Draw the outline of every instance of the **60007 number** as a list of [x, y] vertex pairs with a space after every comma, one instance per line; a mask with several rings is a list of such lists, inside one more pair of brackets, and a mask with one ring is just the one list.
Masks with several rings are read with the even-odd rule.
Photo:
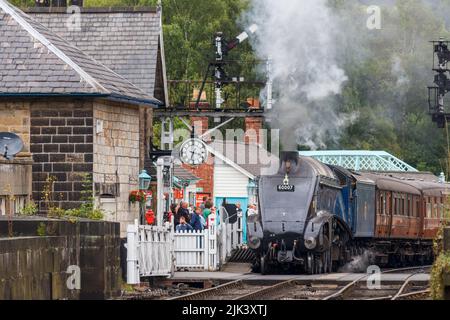
[[277, 187], [277, 191], [280, 192], [294, 192], [295, 190], [295, 186], [293, 185], [278, 185]]

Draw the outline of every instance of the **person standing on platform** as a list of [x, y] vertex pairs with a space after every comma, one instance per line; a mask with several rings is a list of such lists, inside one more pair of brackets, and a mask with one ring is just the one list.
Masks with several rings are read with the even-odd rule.
[[190, 223], [194, 230], [197, 231], [202, 231], [204, 228], [204, 226], [202, 222], [202, 213], [200, 208], [198, 207], [196, 207]]
[[176, 226], [176, 230], [177, 232], [181, 232], [192, 231], [193, 229], [191, 225], [187, 223], [185, 218], [184, 216], [180, 216], [179, 220], [179, 224]]
[[189, 204], [187, 202], [183, 201], [182, 201], [179, 206], [177, 210], [177, 212], [175, 216], [175, 220], [179, 223], [180, 219], [180, 217], [184, 217], [186, 222], [189, 223], [190, 223], [190, 213], [188, 209]]
[[208, 197], [207, 196], [203, 196], [202, 201], [202, 203], [200, 205], [200, 209], [203, 211], [205, 209], [207, 201], [208, 201]]
[[208, 217], [211, 213], [212, 203], [209, 201], [208, 200], [205, 204], [205, 207], [202, 212], [203, 216], [207, 221]]

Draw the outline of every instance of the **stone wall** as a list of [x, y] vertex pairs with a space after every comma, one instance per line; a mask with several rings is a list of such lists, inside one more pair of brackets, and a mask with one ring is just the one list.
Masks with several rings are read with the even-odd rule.
[[54, 190], [56, 203], [67, 209], [79, 207], [83, 189], [83, 181], [88, 173], [92, 173], [93, 167], [93, 121], [92, 100], [56, 100], [38, 100], [31, 103], [31, 151], [33, 155], [33, 199], [40, 202], [40, 211], [44, 213], [47, 209], [41, 200], [46, 180], [50, 175], [55, 177]]
[[[94, 118], [95, 123], [99, 122], [103, 129], [94, 135], [94, 161], [93, 180], [95, 184], [99, 185], [97, 196], [97, 200], [102, 208], [108, 212], [106, 219], [110, 221], [117, 221], [121, 222], [121, 230], [122, 236], [126, 236], [126, 228], [128, 223], [133, 223], [134, 219], [138, 218], [138, 205], [131, 205], [128, 200], [130, 191], [138, 189], [138, 178], [142, 152], [140, 138], [143, 128], [140, 124], [144, 119], [141, 119], [139, 108], [126, 105], [118, 104], [113, 105], [96, 102], [94, 105]], [[114, 196], [116, 201], [112, 202], [107, 198], [103, 199], [101, 196], [102, 190], [114, 189], [117, 188]], [[115, 214], [111, 214], [114, 209]]]
[[17, 213], [31, 198], [31, 191], [32, 161], [19, 158], [12, 160], [5, 160], [0, 157], [0, 216], [5, 215], [12, 215]]
[[69, 260], [67, 248], [67, 237], [35, 237], [13, 238], [0, 238], [0, 300], [47, 299], [79, 299], [79, 290], [69, 290], [65, 284], [67, 278], [66, 269], [62, 268], [67, 265]]
[[[0, 300], [13, 299], [107, 299], [119, 295], [121, 286], [120, 249], [120, 227], [118, 223], [99, 221], [82, 220], [75, 223], [67, 221], [33, 217], [25, 218], [17, 217], [12, 220], [14, 234], [14, 238], [7, 238], [8, 230], [8, 220], [0, 217]], [[81, 274], [81, 290], [69, 289], [66, 284], [68, 278], [71, 274], [67, 272], [68, 266], [79, 266]], [[39, 227], [45, 231], [45, 235], [38, 236], [37, 231]]]
[[0, 132], [12, 132], [18, 134], [22, 139], [24, 143], [24, 148], [22, 151], [22, 155], [29, 155], [30, 149], [30, 111], [29, 103], [24, 100], [20, 100], [12, 102], [4, 100], [0, 100]]
[[0, 158], [0, 196], [16, 196], [14, 195], [31, 196], [31, 168], [32, 162], [28, 160], [21, 159], [7, 160]]
[[24, 140], [28, 154], [33, 159], [32, 172], [32, 197], [39, 205], [39, 211], [44, 214], [49, 210], [42, 198], [47, 179], [51, 176], [55, 177], [53, 197], [53, 204], [65, 209], [76, 208], [81, 205], [82, 192], [85, 188], [82, 183], [87, 174], [92, 174], [93, 189], [97, 197], [97, 204], [107, 211], [106, 220], [122, 222], [122, 235], [125, 236], [126, 225], [138, 217], [138, 205], [130, 205], [128, 201], [129, 192], [138, 188], [139, 169], [143, 167], [145, 157], [149, 149], [149, 140], [152, 130], [152, 109], [99, 99], [53, 98], [54, 99], [4, 100], [0, 101], [0, 129], [19, 133]]

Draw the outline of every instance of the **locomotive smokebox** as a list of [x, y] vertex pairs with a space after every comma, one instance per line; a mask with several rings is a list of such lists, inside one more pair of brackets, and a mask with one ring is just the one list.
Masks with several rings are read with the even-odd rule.
[[297, 151], [282, 151], [280, 155], [280, 173], [285, 174], [295, 173], [298, 169], [299, 165], [299, 155]]

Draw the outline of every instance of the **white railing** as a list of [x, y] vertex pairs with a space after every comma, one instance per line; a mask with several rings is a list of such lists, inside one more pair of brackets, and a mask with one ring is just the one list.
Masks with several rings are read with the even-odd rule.
[[171, 229], [171, 225], [168, 223], [161, 227], [155, 226], [139, 225], [136, 219], [134, 224], [128, 225], [127, 232], [127, 283], [132, 284], [136, 284], [140, 283], [140, 277], [161, 276], [171, 276], [173, 269], [173, 233]]
[[226, 261], [232, 251], [242, 245], [242, 217], [239, 217], [237, 222], [233, 224], [222, 222], [216, 225], [215, 216], [209, 215], [208, 220], [208, 229], [200, 231], [184, 231], [174, 232], [171, 224], [167, 223], [164, 227], [138, 225], [137, 219], [134, 224], [128, 226], [127, 233], [127, 283], [132, 284], [140, 283], [140, 277], [161, 276], [170, 277], [174, 270], [196, 270], [217, 271]]

